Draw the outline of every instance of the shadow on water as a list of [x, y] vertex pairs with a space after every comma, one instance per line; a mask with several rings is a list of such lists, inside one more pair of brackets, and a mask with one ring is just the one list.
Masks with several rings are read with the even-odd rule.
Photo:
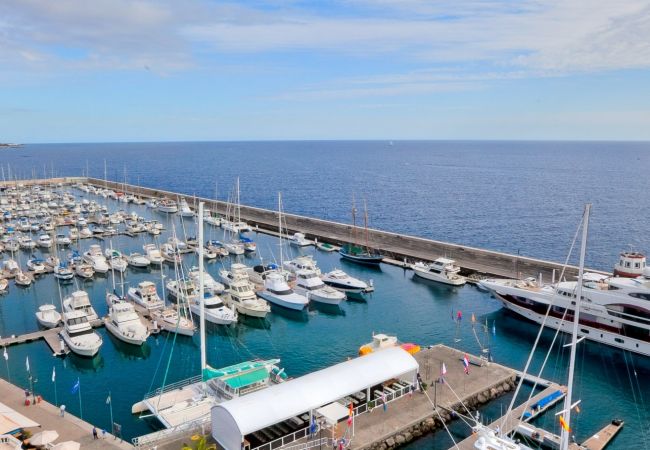
[[353, 262], [348, 260], [344, 258], [340, 258], [339, 260], [341, 264], [342, 269], [345, 270], [345, 268], [350, 269], [356, 268], [357, 269], [361, 268], [366, 271], [372, 274], [377, 274], [382, 273], [381, 263], [377, 265], [375, 264], [365, 264]]
[[271, 307], [273, 315], [274, 314], [292, 321], [301, 322], [307, 322], [309, 317], [307, 312], [307, 308], [299, 311], [286, 308], [272, 304]]
[[104, 366], [104, 359], [100, 353], [91, 358], [83, 357], [72, 353], [66, 357], [71, 366], [80, 372], [85, 373], [92, 373], [100, 371]]
[[239, 315], [238, 322], [240, 326], [245, 327], [256, 329], [261, 329], [270, 330], [271, 326], [270, 322], [265, 318], [247, 316], [245, 315]]
[[317, 311], [326, 315], [335, 316], [345, 316], [346, 314], [345, 310], [342, 309], [340, 305], [325, 304], [318, 302], [310, 302], [309, 307], [309, 311]]
[[447, 299], [452, 295], [457, 296], [462, 288], [462, 286], [455, 286], [449, 285], [431, 280], [425, 279], [418, 276], [413, 275], [411, 279], [414, 283], [422, 285], [427, 287], [431, 294], [435, 297], [439, 297]]
[[146, 359], [151, 355], [151, 348], [147, 342], [140, 346], [125, 343], [120, 340], [114, 336], [110, 333], [107, 333], [110, 339], [118, 353], [122, 355], [127, 359], [133, 360]]

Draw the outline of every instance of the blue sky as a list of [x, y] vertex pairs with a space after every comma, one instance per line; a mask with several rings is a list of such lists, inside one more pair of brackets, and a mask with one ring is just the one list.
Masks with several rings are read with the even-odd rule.
[[590, 0], [395, 0], [269, 1], [147, 0], [4, 0], [0, 4], [0, 142], [65, 142], [294, 139], [551, 139], [650, 140], [650, 6], [647, 1], [594, 2]]

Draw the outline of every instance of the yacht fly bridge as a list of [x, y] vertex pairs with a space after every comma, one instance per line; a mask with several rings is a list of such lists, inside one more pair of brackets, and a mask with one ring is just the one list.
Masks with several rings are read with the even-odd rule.
[[382, 402], [387, 403], [413, 391], [420, 364], [409, 353], [400, 348], [395, 347], [344, 362], [268, 388], [212, 406], [212, 437], [226, 450], [258, 449], [267, 450], [285, 447], [319, 433], [319, 438], [326, 439], [339, 438], [352, 439], [354, 435], [354, 417], [371, 410]]

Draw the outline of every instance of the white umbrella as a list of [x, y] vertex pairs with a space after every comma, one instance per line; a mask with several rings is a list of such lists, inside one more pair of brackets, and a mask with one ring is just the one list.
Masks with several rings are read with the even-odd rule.
[[29, 440], [30, 444], [37, 446], [43, 446], [48, 444], [56, 440], [60, 436], [57, 432], [53, 430], [45, 430], [33, 435]]
[[72, 441], [67, 441], [56, 444], [52, 448], [51, 446], [51, 450], [80, 450], [80, 445], [78, 442]]

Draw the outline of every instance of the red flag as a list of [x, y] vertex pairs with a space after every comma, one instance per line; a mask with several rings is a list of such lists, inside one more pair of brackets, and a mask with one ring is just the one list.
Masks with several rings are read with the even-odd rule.
[[568, 424], [564, 419], [562, 415], [560, 415], [559, 418], [560, 423], [563, 429], [568, 432], [571, 432], [571, 430]]
[[350, 403], [349, 406], [349, 415], [347, 423], [348, 423], [348, 426], [351, 426], [353, 418], [354, 412], [353, 407], [353, 403]]

